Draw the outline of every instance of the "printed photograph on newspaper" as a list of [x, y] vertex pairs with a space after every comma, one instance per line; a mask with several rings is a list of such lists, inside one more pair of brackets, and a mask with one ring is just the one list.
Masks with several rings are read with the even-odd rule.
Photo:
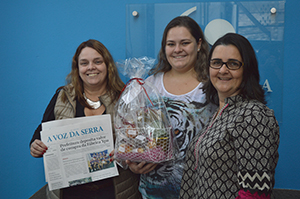
[[115, 161], [111, 162], [110, 161], [109, 153], [114, 149], [113, 140], [113, 134], [110, 114], [105, 115], [101, 115], [68, 119], [51, 121], [52, 122], [42, 123], [41, 140], [47, 145], [48, 149], [44, 156], [44, 163], [45, 177], [51, 191], [52, 190], [78, 185], [95, 181], [112, 177], [119, 175]]

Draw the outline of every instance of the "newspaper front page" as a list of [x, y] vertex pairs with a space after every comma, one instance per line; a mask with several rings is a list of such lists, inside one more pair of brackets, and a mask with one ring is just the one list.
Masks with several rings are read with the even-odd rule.
[[115, 162], [110, 162], [109, 153], [114, 149], [113, 142], [113, 134], [110, 114], [102, 115], [52, 121], [42, 124], [41, 139], [46, 145], [48, 149], [44, 155], [44, 161], [45, 177], [51, 191], [53, 190], [91, 182], [112, 177], [119, 175]]

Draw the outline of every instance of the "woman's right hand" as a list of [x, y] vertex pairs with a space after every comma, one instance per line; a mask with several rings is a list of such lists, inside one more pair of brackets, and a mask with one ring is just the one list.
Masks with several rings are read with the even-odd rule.
[[38, 157], [42, 157], [44, 153], [45, 153], [48, 148], [47, 147], [41, 140], [35, 139], [34, 142], [31, 143], [30, 149], [30, 153], [32, 156], [37, 158]]
[[145, 174], [155, 169], [155, 167], [159, 164], [151, 163], [147, 163], [144, 161], [139, 163], [128, 161], [130, 160], [126, 160], [126, 162], [132, 172], [136, 174]]

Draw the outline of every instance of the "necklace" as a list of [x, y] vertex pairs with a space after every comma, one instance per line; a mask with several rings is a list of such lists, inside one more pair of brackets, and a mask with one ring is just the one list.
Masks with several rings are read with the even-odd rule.
[[85, 93], [83, 93], [83, 95], [87, 103], [94, 109], [98, 109], [101, 105], [101, 103], [99, 99], [97, 102], [95, 102], [91, 100], [86, 97]]

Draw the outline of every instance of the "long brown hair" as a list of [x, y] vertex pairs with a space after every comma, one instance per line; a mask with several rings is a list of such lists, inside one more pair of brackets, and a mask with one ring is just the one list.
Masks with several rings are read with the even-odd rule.
[[165, 72], [170, 71], [172, 67], [167, 60], [165, 51], [166, 45], [167, 35], [170, 29], [176, 27], [184, 27], [188, 29], [190, 33], [195, 39], [198, 44], [200, 38], [202, 42], [200, 50], [197, 55], [197, 60], [195, 65], [194, 68], [197, 74], [197, 77], [198, 81], [204, 81], [208, 80], [208, 74], [207, 67], [208, 63], [207, 58], [209, 50], [209, 46], [206, 40], [205, 40], [203, 32], [199, 25], [191, 18], [187, 16], [179, 16], [170, 21], [168, 25], [166, 27], [164, 31], [161, 43], [161, 48], [158, 57], [158, 63], [156, 67], [152, 70], [151, 69], [150, 74], [156, 74], [159, 72]]
[[90, 106], [89, 106], [84, 98], [83, 93], [84, 89], [83, 86], [83, 82], [79, 75], [78, 58], [82, 50], [83, 49], [87, 47], [93, 48], [95, 50], [100, 54], [101, 54], [107, 67], [107, 84], [106, 86], [107, 92], [110, 96], [113, 102], [118, 99], [119, 95], [119, 94], [124, 86], [124, 84], [120, 78], [118, 71], [113, 58], [112, 56], [106, 47], [100, 42], [96, 40], [90, 39], [80, 44], [75, 53], [72, 60], [72, 67], [71, 72], [67, 75], [66, 80], [69, 85], [70, 83], [74, 86], [75, 92], [75, 97], [77, 97], [78, 101], [83, 105], [90, 108]]

